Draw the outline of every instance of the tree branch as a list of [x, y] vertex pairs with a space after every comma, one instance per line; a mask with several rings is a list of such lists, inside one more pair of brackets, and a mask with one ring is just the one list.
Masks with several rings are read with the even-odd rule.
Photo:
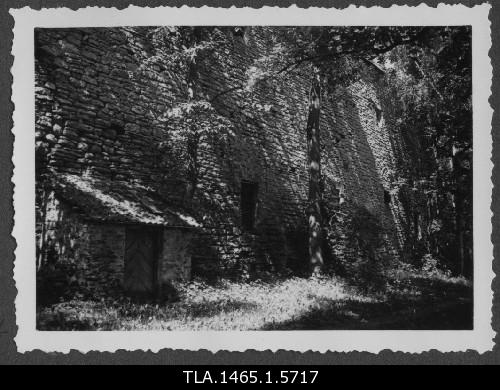
[[[318, 61], [320, 62], [348, 55], [362, 55], [365, 57], [370, 57], [383, 54], [392, 50], [398, 46], [415, 42], [419, 36], [420, 33], [413, 36], [409, 39], [405, 41], [401, 40], [391, 42], [392, 44], [379, 49], [373, 47], [370, 50], [358, 49], [345, 50], [340, 52], [334, 52], [332, 51], [317, 55], [300, 58], [288, 64], [281, 68], [276, 72], [259, 81], [265, 81], [271, 78], [293, 70], [302, 64], [309, 61]], [[235, 91], [244, 89], [246, 85], [240, 84], [238, 86], [222, 91], [213, 97], [210, 101], [211, 103], [220, 97]]]

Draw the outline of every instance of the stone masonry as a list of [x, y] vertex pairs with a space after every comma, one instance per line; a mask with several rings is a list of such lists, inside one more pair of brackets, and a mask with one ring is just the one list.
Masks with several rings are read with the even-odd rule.
[[[183, 210], [181, 199], [188, 181], [176, 167], [175, 154], [164, 154], [177, 146], [171, 136], [179, 122], [164, 114], [188, 100], [185, 75], [157, 64], [148, 66], [148, 59], [153, 55], [149, 39], [151, 28], [62, 29], [40, 29], [36, 31], [36, 124], [37, 172], [44, 166], [50, 177], [79, 177], [145, 189], [151, 196], [151, 204], [164, 202], [174, 210], [184, 211], [199, 222], [192, 245], [193, 256], [179, 256], [188, 264], [179, 271], [187, 279], [190, 273], [244, 276], [254, 272], [279, 270], [306, 261], [306, 209], [308, 190], [308, 178], [305, 129], [311, 70], [306, 66], [281, 76], [271, 84], [259, 83], [251, 92], [234, 87], [248, 82], [248, 71], [267, 55], [273, 46], [268, 28], [246, 28], [244, 37], [233, 34], [227, 28], [222, 35], [224, 50], [206, 57], [200, 64], [199, 89], [210, 99], [218, 115], [228, 121], [234, 134], [225, 138], [203, 137], [198, 145], [199, 177], [191, 210]], [[383, 246], [374, 249], [395, 258], [401, 255], [405, 239], [405, 218], [403, 209], [393, 188], [398, 176], [395, 146], [398, 136], [390, 126], [390, 110], [379, 97], [383, 82], [383, 73], [375, 65], [366, 64], [365, 77], [349, 86], [341, 88], [322, 102], [321, 126], [322, 166], [325, 206], [335, 215], [348, 215], [361, 208], [378, 220], [383, 228]], [[254, 228], [250, 230], [242, 226], [242, 182], [252, 183], [257, 189]], [[122, 228], [111, 223], [99, 229], [101, 236], [113, 236], [118, 246], [123, 240]], [[354, 257], [357, 253], [339, 238], [333, 256]], [[116, 251], [103, 243], [101, 256], [112, 268]], [[166, 259], [163, 275], [174, 271], [177, 260]], [[163, 241], [177, 246], [175, 236], [169, 236]], [[165, 152], [159, 146], [170, 142], [172, 147]], [[186, 246], [181, 244], [175, 251], [185, 253]], [[76, 234], [90, 234], [87, 227]], [[173, 55], [166, 46], [163, 56]], [[39, 212], [39, 224], [43, 224], [43, 218]]]

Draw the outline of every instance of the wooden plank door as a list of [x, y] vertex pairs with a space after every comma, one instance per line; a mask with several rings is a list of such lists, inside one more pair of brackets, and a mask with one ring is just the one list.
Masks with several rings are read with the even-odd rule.
[[135, 227], [133, 228], [127, 228], [126, 233], [125, 263], [124, 284], [125, 291], [131, 295], [136, 296], [152, 296], [156, 290], [156, 284], [158, 260], [159, 248], [159, 232], [154, 229], [150, 229], [142, 227]]

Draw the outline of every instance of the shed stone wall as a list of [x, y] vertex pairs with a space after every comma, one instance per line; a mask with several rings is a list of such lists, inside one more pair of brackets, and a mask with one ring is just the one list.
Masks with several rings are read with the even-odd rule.
[[[64, 295], [66, 289], [76, 291], [87, 292], [94, 297], [119, 295], [123, 293], [123, 286], [125, 266], [126, 225], [109, 223], [86, 221], [82, 215], [72, 209], [69, 205], [62, 201], [52, 192], [47, 197], [45, 208], [45, 222], [38, 221], [39, 230], [37, 240], [39, 245], [38, 252], [43, 252], [47, 265], [53, 268], [55, 279], [50, 279], [50, 283], [55, 283], [61, 287], [60, 293]], [[173, 281], [188, 281], [191, 277], [191, 244], [192, 234], [186, 229], [161, 229], [161, 249], [157, 259], [150, 259], [158, 268], [158, 277], [159, 287], [169, 284]], [[58, 288], [50, 285], [41, 288]], [[44, 236], [43, 241], [41, 236], [42, 232]]]

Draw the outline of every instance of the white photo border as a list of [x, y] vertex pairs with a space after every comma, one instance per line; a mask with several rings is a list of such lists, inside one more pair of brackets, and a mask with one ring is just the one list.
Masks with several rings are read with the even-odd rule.
[[[18, 331], [15, 341], [19, 352], [37, 350], [67, 353], [74, 349], [84, 353], [91, 351], [139, 350], [156, 352], [166, 348], [172, 349], [221, 351], [276, 350], [336, 352], [365, 351], [375, 353], [385, 350], [419, 353], [426, 351], [456, 352], [472, 350], [482, 353], [493, 349], [495, 333], [492, 328], [493, 282], [493, 259], [491, 198], [493, 186], [491, 179], [493, 165], [491, 125], [493, 111], [488, 101], [492, 84], [492, 67], [488, 53], [491, 46], [490, 23], [488, 16], [491, 6], [486, 4], [471, 7], [441, 4], [435, 8], [422, 4], [418, 6], [366, 7], [351, 6], [342, 10], [331, 8], [266, 7], [258, 8], [165, 7], [151, 8], [131, 6], [125, 9], [90, 7], [74, 11], [67, 8], [44, 9], [37, 11], [28, 7], [9, 10], [15, 21], [12, 53], [14, 57], [12, 100], [15, 106], [13, 117], [14, 151], [13, 156], [14, 210], [15, 214], [12, 234], [16, 240], [14, 277], [18, 294], [16, 300], [16, 320]], [[35, 120], [34, 81], [34, 28], [141, 26], [167, 25], [365, 25], [403, 25], [413, 26], [436, 25], [472, 25], [473, 75], [473, 185], [474, 276], [474, 331], [345, 331], [333, 330], [311, 331], [217, 331], [48, 332], [36, 330], [35, 209], [35, 166], [34, 129]]]

